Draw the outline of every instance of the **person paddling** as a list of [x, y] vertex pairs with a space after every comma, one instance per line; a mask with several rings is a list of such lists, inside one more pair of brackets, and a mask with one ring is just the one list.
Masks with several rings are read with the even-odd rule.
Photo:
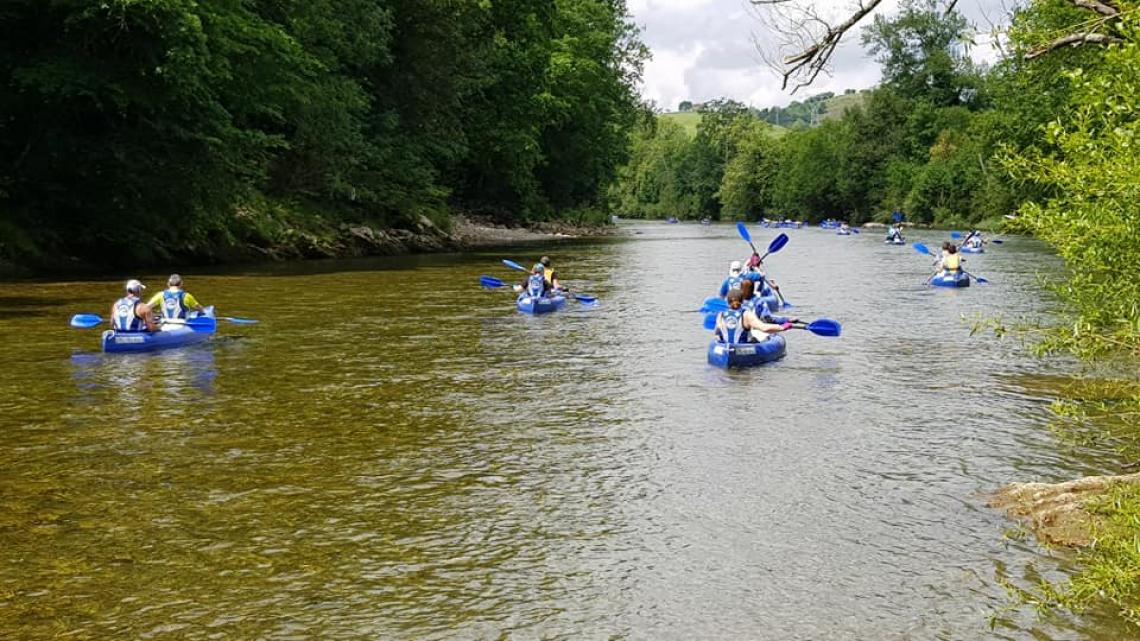
[[545, 279], [545, 266], [540, 263], [536, 263], [532, 269], [531, 275], [524, 281], [522, 285], [517, 285], [515, 290], [520, 292], [520, 297], [542, 297], [547, 296], [550, 290]]
[[742, 265], [741, 261], [732, 261], [730, 265], [728, 276], [722, 282], [718, 295], [722, 298], [726, 297], [730, 290], [739, 289], [741, 283], [744, 279], [742, 272]]
[[569, 291], [568, 288], [564, 288], [559, 281], [557, 272], [551, 266], [551, 259], [547, 256], [542, 256], [539, 262], [544, 267], [544, 277], [549, 290], [558, 291]]
[[153, 332], [158, 330], [151, 306], [141, 301], [141, 292], [146, 286], [136, 279], [130, 279], [125, 284], [126, 295], [118, 300], [112, 305], [111, 314], [111, 325], [114, 330], [122, 332], [141, 332], [146, 331]]
[[714, 331], [718, 341], [726, 343], [758, 342], [763, 339], [758, 336], [761, 334], [771, 334], [785, 331], [793, 327], [792, 323], [788, 321], [778, 324], [767, 322], [758, 317], [756, 313], [743, 307], [743, 292], [738, 289], [733, 289], [727, 293], [728, 310], [718, 313], [716, 327]]
[[940, 267], [946, 277], [951, 275], [958, 276], [961, 272], [961, 265], [962, 259], [960, 254], [958, 254], [957, 247], [952, 244], [948, 244], [940, 262]]
[[193, 296], [182, 288], [183, 282], [182, 277], [176, 273], [169, 276], [167, 289], [154, 295], [147, 304], [152, 308], [158, 308], [164, 320], [186, 319], [190, 308], [202, 314], [206, 310]]

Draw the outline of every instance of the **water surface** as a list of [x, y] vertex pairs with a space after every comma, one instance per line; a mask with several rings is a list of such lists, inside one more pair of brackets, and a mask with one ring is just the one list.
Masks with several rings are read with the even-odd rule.
[[[1016, 239], [965, 264], [994, 284], [957, 291], [923, 288], [929, 261], [908, 247], [883, 246], [878, 232], [843, 238], [820, 230], [788, 230], [791, 241], [767, 263], [801, 318], [831, 317], [844, 324], [842, 339], [789, 332], [787, 359], [755, 370], [724, 372], [705, 365], [708, 337], [695, 310], [748, 248], [732, 226], [629, 225], [627, 238], [459, 255], [312, 263], [185, 274], [189, 291], [224, 314], [262, 319], [260, 326], [224, 325], [212, 342], [142, 357], [98, 354], [98, 332], [67, 329], [69, 314], [104, 311], [119, 293], [120, 282], [0, 283], [0, 638], [547, 639], [1120, 639], [1124, 629], [1110, 618], [1038, 619], [1031, 612], [1011, 611], [999, 578], [1027, 584], [1038, 575], [1063, 578], [1067, 561], [1005, 535], [1013, 524], [985, 506], [985, 493], [1011, 481], [1058, 480], [1105, 471], [1108, 459], [1065, 451], [1042, 428], [1048, 397], [1023, 383], [1058, 366], [1029, 357], [1014, 343], [970, 332], [969, 318], [1053, 312], [1034, 275], [1057, 264], [1037, 244]], [[479, 274], [514, 279], [499, 258], [530, 262], [548, 252], [568, 282], [602, 303], [536, 319], [515, 313], [510, 293], [477, 288]], [[160, 288], [166, 274], [148, 274], [144, 282]], [[753, 228], [762, 246], [776, 233]], [[933, 232], [911, 240], [941, 241]]]

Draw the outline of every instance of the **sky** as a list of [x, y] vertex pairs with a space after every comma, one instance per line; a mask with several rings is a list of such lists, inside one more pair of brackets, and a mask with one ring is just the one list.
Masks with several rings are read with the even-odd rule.
[[[646, 63], [642, 86], [642, 97], [655, 102], [662, 111], [675, 111], [682, 100], [701, 102], [720, 97], [728, 97], [759, 108], [786, 104], [826, 90], [841, 94], [846, 89], [861, 89], [874, 86], [880, 79], [878, 65], [864, 53], [860, 44], [860, 27], [850, 30], [831, 60], [829, 74], [821, 74], [812, 85], [792, 96], [791, 89], [781, 90], [781, 77], [763, 61], [755, 43], [774, 39], [747, 0], [626, 0], [634, 22], [642, 28], [642, 39], [652, 51], [652, 59]], [[1011, 0], [959, 0], [957, 7], [976, 27], [979, 34], [971, 55], [977, 61], [993, 61], [998, 52], [988, 44], [992, 22], [1000, 20]], [[848, 15], [856, 0], [819, 0], [817, 4], [830, 7], [837, 15]], [[888, 14], [897, 10], [898, 0], [888, 0], [875, 12]], [[870, 24], [870, 16], [861, 24]]]

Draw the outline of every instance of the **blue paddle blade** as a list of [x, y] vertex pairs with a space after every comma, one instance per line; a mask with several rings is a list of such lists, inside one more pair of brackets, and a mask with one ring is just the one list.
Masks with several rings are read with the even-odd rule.
[[529, 272], [530, 271], [517, 263], [508, 259], [502, 259], [502, 263], [508, 267], [517, 270], [525, 272]]
[[950, 238], [956, 240], [957, 240], [962, 238], [962, 234], [960, 232], [956, 231], [951, 231], [950, 234]]
[[781, 299], [781, 307], [784, 309], [790, 309], [796, 306], [792, 304], [792, 303], [783, 299]]
[[736, 226], [739, 234], [747, 243], [752, 243], [751, 236], [743, 222], [738, 222]]
[[767, 251], [768, 254], [775, 253], [784, 247], [788, 241], [788, 237], [786, 233], [782, 233], [772, 240]]
[[841, 332], [841, 325], [836, 321], [829, 319], [819, 319], [812, 322], [805, 327], [808, 331], [821, 336], [834, 337], [840, 336]]
[[76, 314], [70, 320], [70, 326], [74, 328], [85, 329], [94, 327], [102, 323], [103, 319], [99, 316], [95, 314]]
[[255, 319], [251, 319], [232, 317], [216, 317], [220, 320], [225, 320], [231, 323], [236, 324], [257, 324], [261, 321]]
[[185, 326], [196, 332], [207, 333], [212, 333], [216, 331], [216, 319], [209, 317], [188, 318], [185, 322]]
[[706, 300], [704, 305], [701, 307], [700, 311], [706, 313], [711, 312], [715, 313], [716, 312], [727, 310], [729, 307], [728, 303], [723, 299], [715, 298], [711, 298]]
[[704, 329], [712, 331], [711, 330], [715, 330], [718, 313], [710, 313], [705, 315], [702, 322]]
[[579, 302], [584, 304], [591, 305], [597, 303], [597, 298], [593, 296], [587, 295], [576, 294], [572, 294], [572, 297]]
[[505, 284], [499, 279], [488, 276], [484, 275], [480, 277], [480, 285], [485, 288], [498, 288], [503, 286]]
[[849, 227], [850, 231], [855, 234], [859, 234], [861, 233], [858, 229], [854, 227]]
[[917, 251], [922, 254], [930, 256], [934, 255], [924, 244], [919, 242], [915, 242], [912, 246]]
[[990, 242], [994, 244], [1003, 244], [1005, 241], [998, 239], [991, 239]]

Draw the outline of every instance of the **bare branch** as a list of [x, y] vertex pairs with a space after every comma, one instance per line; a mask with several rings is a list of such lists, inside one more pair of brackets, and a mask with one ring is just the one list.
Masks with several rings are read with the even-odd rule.
[[1103, 2], [1096, 0], [1070, 0], [1075, 6], [1094, 11], [1108, 17], [1116, 17], [1120, 13], [1119, 9], [1113, 6], [1108, 2]]
[[1092, 32], [1079, 32], [1065, 35], [1026, 54], [1024, 59], [1031, 60], [1068, 45], [1074, 47], [1089, 44], [1105, 45], [1123, 42], [1121, 38], [1105, 34]]
[[782, 88], [786, 89], [793, 77], [799, 77], [792, 92], [811, 84], [826, 68], [829, 61], [845, 34], [882, 3], [883, 0], [860, 0], [856, 10], [844, 21], [835, 25], [820, 15], [810, 3], [795, 3], [791, 0], [749, 0], [752, 5], [773, 8], [777, 18], [768, 25], [784, 39], [780, 46], [787, 53], [778, 64], [770, 63], [783, 78]]

